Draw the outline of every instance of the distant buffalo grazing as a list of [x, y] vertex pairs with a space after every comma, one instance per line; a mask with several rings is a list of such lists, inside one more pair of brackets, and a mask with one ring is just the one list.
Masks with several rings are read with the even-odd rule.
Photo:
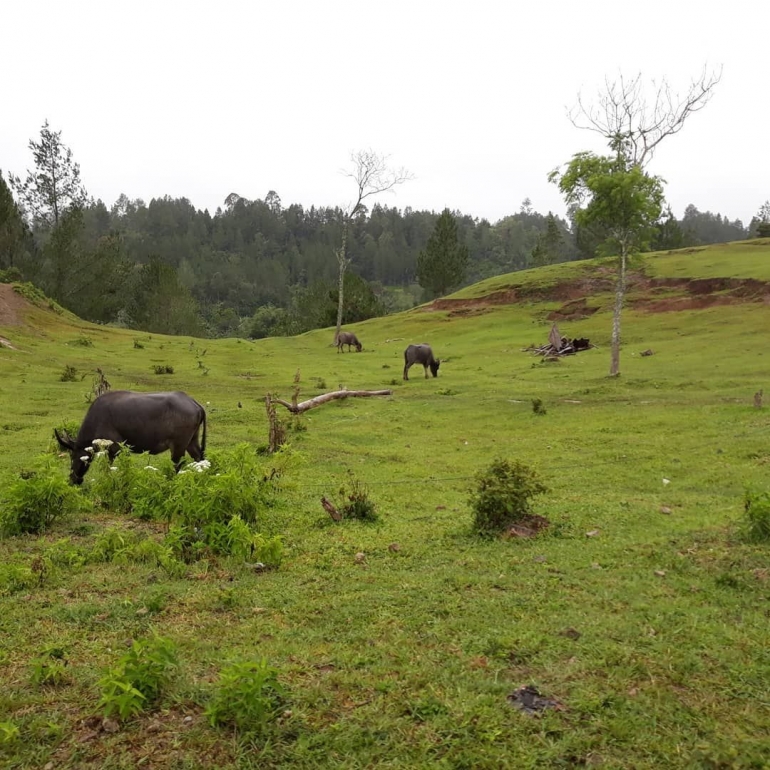
[[340, 332], [338, 335], [336, 344], [338, 353], [342, 350], [343, 345], [348, 344], [348, 353], [350, 351], [351, 346], [355, 346], [358, 353], [362, 351], [362, 345], [356, 336], [356, 335], [350, 332]]
[[[81, 484], [102, 439], [112, 443], [106, 448], [111, 462], [120, 450], [120, 444], [125, 443], [133, 452], [158, 454], [170, 449], [177, 473], [186, 451], [196, 462], [204, 459], [206, 440], [206, 416], [204, 408], [184, 392], [145, 393], [129, 391], [110, 391], [97, 398], [89, 408], [76, 438], [72, 439], [65, 431], [62, 436], [55, 430], [55, 435], [61, 448], [69, 451], [71, 458], [70, 482], [77, 485]], [[198, 433], [202, 425], [202, 441], [198, 443]]]
[[434, 357], [431, 347], [427, 344], [410, 344], [406, 349], [404, 353], [405, 365], [403, 373], [403, 379], [408, 381], [408, 370], [413, 364], [418, 363], [423, 365], [427, 380], [429, 367], [433, 377], [437, 377], [438, 370], [440, 365], [440, 360]]

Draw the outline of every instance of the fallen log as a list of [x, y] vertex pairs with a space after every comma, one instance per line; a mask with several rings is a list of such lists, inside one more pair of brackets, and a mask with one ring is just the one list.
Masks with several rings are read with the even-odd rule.
[[350, 397], [364, 397], [392, 395], [393, 391], [389, 389], [388, 390], [368, 391], [360, 391], [343, 390], [326, 393], [302, 402], [296, 403], [291, 403], [281, 399], [276, 398], [272, 398], [273, 403], [281, 404], [294, 414], [300, 414], [308, 410], [333, 400], [344, 399]]

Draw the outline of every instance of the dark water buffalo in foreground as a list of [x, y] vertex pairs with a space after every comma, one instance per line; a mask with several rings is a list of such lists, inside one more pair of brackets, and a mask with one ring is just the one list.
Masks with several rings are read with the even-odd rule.
[[[180, 392], [143, 393], [130, 391], [110, 391], [97, 398], [90, 407], [74, 441], [65, 431], [63, 435], [54, 430], [59, 445], [71, 453], [71, 484], [81, 484], [95, 454], [100, 439], [113, 442], [107, 449], [111, 463], [120, 449], [120, 444], [124, 443], [137, 453], [146, 452], [157, 454], [170, 450], [178, 473], [185, 451], [196, 461], [204, 459], [206, 440], [206, 416], [204, 408], [187, 394]], [[198, 432], [202, 424], [202, 441], [198, 443]]]
[[428, 378], [428, 369], [429, 367], [433, 377], [437, 377], [440, 361], [434, 358], [432, 350], [430, 346], [426, 344], [410, 344], [406, 349], [404, 353], [405, 365], [403, 375], [403, 380], [408, 380], [408, 370], [413, 364], [418, 363], [423, 365], [425, 373], [425, 378]]
[[338, 334], [336, 345], [337, 345], [338, 353], [342, 350], [342, 346], [346, 344], [348, 345], [348, 352], [350, 352], [350, 348], [353, 344], [356, 348], [357, 352], [361, 352], [362, 346], [355, 334], [348, 332], [341, 332]]

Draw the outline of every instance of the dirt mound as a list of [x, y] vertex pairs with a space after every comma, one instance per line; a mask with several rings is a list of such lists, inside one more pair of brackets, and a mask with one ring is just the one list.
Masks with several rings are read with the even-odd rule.
[[0, 283], [0, 326], [8, 326], [19, 325], [23, 322], [22, 315], [22, 311], [28, 306], [28, 302], [13, 290], [13, 286], [9, 284]]

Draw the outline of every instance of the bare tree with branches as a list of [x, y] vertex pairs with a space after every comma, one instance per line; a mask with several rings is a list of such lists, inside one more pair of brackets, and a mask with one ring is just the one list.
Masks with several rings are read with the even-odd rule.
[[366, 210], [365, 200], [377, 194], [393, 190], [397, 186], [414, 178], [405, 168], [395, 169], [388, 165], [388, 156], [377, 153], [370, 149], [351, 153], [352, 170], [343, 170], [342, 174], [354, 180], [356, 187], [356, 201], [343, 209], [341, 243], [336, 252], [339, 267], [338, 304], [335, 344], [341, 329], [344, 304], [343, 284], [345, 272], [350, 262], [347, 249], [350, 226], [356, 217]]
[[597, 133], [604, 137], [618, 157], [623, 157], [629, 164], [644, 168], [652, 158], [657, 148], [666, 137], [677, 134], [691, 115], [703, 109], [709, 102], [722, 75], [722, 68], [709, 72], [705, 67], [698, 78], [693, 79], [688, 90], [684, 95], [674, 92], [666, 78], [651, 81], [653, 97], [649, 100], [641, 72], [628, 80], [621, 74], [615, 82], [607, 79], [596, 103], [587, 103], [579, 93], [576, 105], [568, 111], [568, 117], [575, 127]]

